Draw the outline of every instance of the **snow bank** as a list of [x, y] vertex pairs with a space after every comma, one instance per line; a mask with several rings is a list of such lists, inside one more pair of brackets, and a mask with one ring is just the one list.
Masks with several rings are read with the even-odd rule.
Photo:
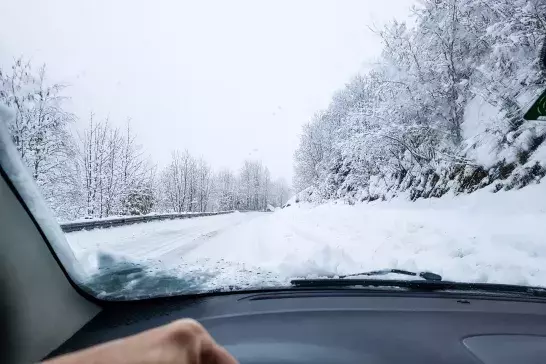
[[277, 251], [270, 253], [284, 255], [268, 266], [280, 276], [313, 276], [342, 274], [384, 268], [397, 268], [421, 271], [428, 270], [442, 274], [446, 280], [546, 285], [546, 230], [543, 226], [546, 219], [546, 185], [535, 185], [519, 191], [500, 192], [496, 195], [484, 190], [471, 195], [449, 196], [438, 199], [421, 199], [414, 203], [403, 199], [352, 206], [332, 203], [315, 207], [311, 205], [302, 205], [283, 210], [276, 218], [282, 221], [289, 221], [288, 229], [277, 226], [275, 240], [292, 241], [282, 253]]
[[[420, 199], [412, 203], [403, 198], [352, 205], [332, 202], [325, 204], [299, 203], [272, 213], [244, 213], [176, 221], [161, 222], [105, 230], [68, 234], [69, 241], [83, 265], [86, 259], [104, 251], [124, 255], [130, 260], [143, 263], [150, 275], [141, 276], [149, 280], [160, 273], [169, 277], [171, 293], [286, 285], [292, 278], [338, 275], [385, 268], [396, 268], [440, 273], [446, 280], [477, 282], [488, 282], [546, 286], [546, 184], [538, 184], [515, 191], [501, 191], [494, 194], [485, 189], [469, 195], [446, 195], [442, 198]], [[162, 292], [147, 287], [146, 294], [165, 293], [165, 287], [158, 286]], [[145, 293], [132, 290], [134, 282], [123, 291], [131, 295]]]

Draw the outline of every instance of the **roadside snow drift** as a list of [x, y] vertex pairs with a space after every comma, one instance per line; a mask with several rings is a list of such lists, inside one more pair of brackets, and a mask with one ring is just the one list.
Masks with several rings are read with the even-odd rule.
[[[400, 199], [351, 206], [333, 203], [322, 205], [298, 204], [270, 213], [241, 213], [184, 220], [158, 222], [68, 234], [68, 240], [78, 259], [90, 276], [98, 271], [97, 253], [108, 254], [142, 264], [152, 273], [171, 274], [193, 285], [171, 286], [172, 291], [202, 291], [217, 289], [287, 285], [291, 278], [345, 274], [384, 268], [397, 268], [418, 271], [431, 271], [442, 275], [446, 280], [546, 286], [546, 184], [538, 184], [519, 190], [493, 194], [485, 189], [472, 194], [411, 202]], [[148, 286], [147, 292], [135, 292], [130, 288], [135, 285], [129, 279], [124, 295], [154, 294]]]

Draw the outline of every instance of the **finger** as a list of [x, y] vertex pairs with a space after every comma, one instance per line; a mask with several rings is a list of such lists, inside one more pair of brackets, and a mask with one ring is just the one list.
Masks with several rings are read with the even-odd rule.
[[197, 321], [193, 319], [184, 318], [186, 319], [181, 319], [171, 322], [168, 326], [172, 328], [175, 331], [185, 331], [190, 332], [196, 334], [205, 333], [207, 332], [205, 328]]
[[215, 343], [211, 343], [213, 344], [207, 348], [209, 349], [203, 352], [202, 363], [205, 364], [238, 364], [238, 362], [225, 348]]
[[190, 354], [190, 358], [194, 358], [195, 350], [197, 350], [197, 357], [201, 358], [201, 363], [206, 364], [238, 364], [238, 361], [226, 350], [217, 344], [204, 327], [196, 321], [191, 319], [181, 319], [170, 324], [172, 336], [178, 344], [185, 348], [186, 353]]
[[188, 345], [192, 345], [200, 341], [205, 340], [212, 341], [212, 339], [204, 327], [194, 320], [188, 319], [184, 319], [182, 320], [178, 320], [168, 325], [166, 329], [166, 332], [169, 338], [173, 340], [176, 344], [182, 347]]

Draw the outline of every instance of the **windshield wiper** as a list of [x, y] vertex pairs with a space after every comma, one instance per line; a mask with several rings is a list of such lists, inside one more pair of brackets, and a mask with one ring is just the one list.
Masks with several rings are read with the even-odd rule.
[[417, 276], [422, 278], [428, 281], [441, 281], [442, 277], [440, 275], [430, 272], [418, 272], [418, 273], [405, 270], [395, 269], [384, 269], [378, 270], [373, 271], [363, 272], [337, 276], [337, 278], [342, 279], [349, 277], [366, 276], [375, 276], [391, 274], [396, 274], [412, 276]]
[[386, 288], [397, 288], [423, 292], [446, 291], [452, 291], [461, 292], [468, 291], [498, 294], [508, 294], [525, 295], [539, 297], [546, 297], [546, 288], [540, 287], [503, 284], [483, 283], [472, 283], [432, 280], [392, 280], [370, 279], [325, 278], [327, 279], [296, 279], [291, 281], [291, 284], [296, 287], [309, 288], [322, 288], [361, 287], [368, 288], [373, 287]]

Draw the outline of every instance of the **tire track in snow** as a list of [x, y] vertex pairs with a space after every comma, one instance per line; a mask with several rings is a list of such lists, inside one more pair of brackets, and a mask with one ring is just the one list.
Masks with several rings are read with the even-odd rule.
[[233, 223], [211, 231], [201, 233], [190, 241], [169, 251], [162, 253], [160, 257], [161, 261], [166, 263], [177, 262], [184, 258], [185, 255], [211, 240], [235, 229], [237, 229], [243, 224], [247, 224], [259, 216], [246, 215], [244, 219], [239, 220]]
[[233, 214], [205, 217], [183, 220], [172, 220], [94, 230], [70, 233], [66, 235], [68, 241], [75, 255], [82, 265], [87, 266], [92, 270], [96, 265], [96, 256], [100, 251], [124, 257], [137, 261], [160, 261], [167, 258], [179, 258], [212, 238], [233, 227], [255, 218], [254, 213], [237, 213]]

